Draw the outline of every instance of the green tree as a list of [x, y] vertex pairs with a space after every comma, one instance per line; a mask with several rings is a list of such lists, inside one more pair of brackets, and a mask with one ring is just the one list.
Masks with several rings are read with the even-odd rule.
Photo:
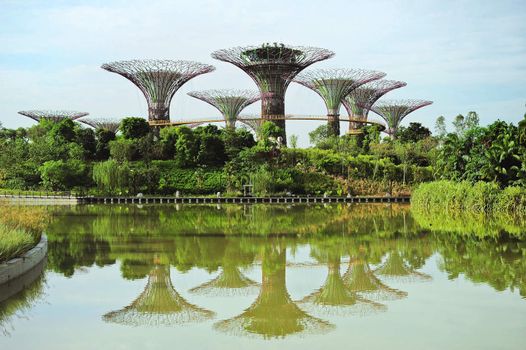
[[290, 142], [288, 143], [290, 143], [290, 147], [294, 149], [297, 148], [298, 136], [294, 134], [291, 134], [289, 138]]
[[49, 133], [49, 137], [55, 141], [66, 142], [73, 142], [76, 137], [76, 125], [71, 119], [67, 118], [59, 122], [54, 124], [51, 129]]
[[39, 168], [43, 186], [48, 189], [53, 190], [69, 190], [75, 187], [85, 185], [87, 181], [87, 168], [83, 161], [77, 160], [56, 160], [54, 161], [47, 161]]
[[245, 129], [237, 129], [233, 130], [228, 128], [224, 129], [222, 135], [225, 147], [225, 151], [227, 155], [228, 159], [232, 160], [244, 149], [253, 147], [256, 143], [252, 133]]
[[97, 143], [95, 133], [92, 129], [82, 128], [78, 128], [76, 135], [76, 143], [82, 147], [83, 151], [83, 158], [86, 160], [91, 160], [95, 159], [96, 155], [97, 147]]
[[417, 142], [431, 136], [431, 131], [420, 123], [415, 122], [411, 122], [408, 127], [400, 127], [397, 135], [400, 142], [405, 142], [415, 143]]
[[444, 116], [439, 116], [436, 121], [435, 124], [435, 132], [438, 138], [441, 139], [445, 137], [447, 133], [447, 130]]
[[130, 118], [125, 118], [121, 121], [120, 130], [125, 139], [136, 139], [141, 138], [147, 135], [150, 131], [150, 127], [148, 123], [145, 119], [141, 118], [133, 117], [128, 117]]
[[179, 127], [175, 130], [177, 130], [177, 140], [175, 146], [175, 156], [176, 164], [180, 167], [190, 167], [195, 166], [199, 149], [199, 145], [193, 132], [190, 128], [186, 127]]
[[116, 137], [115, 133], [109, 130], [99, 128], [96, 131], [96, 144], [95, 159], [100, 161], [107, 160], [110, 156], [110, 148], [109, 143], [114, 140]]
[[178, 137], [178, 127], [165, 127], [160, 130], [160, 147], [161, 147], [164, 159], [174, 159], [176, 151], [176, 144]]
[[461, 113], [454, 118], [453, 124], [455, 132], [458, 136], [462, 136], [464, 134], [465, 128], [465, 119], [463, 115]]
[[124, 163], [122, 162], [137, 160], [137, 156], [138, 154], [136, 141], [131, 139], [124, 139], [120, 138], [109, 142], [109, 146], [111, 158], [115, 160], [120, 163]]
[[225, 151], [225, 147], [223, 139], [219, 130], [216, 125], [207, 125], [209, 126], [197, 128], [194, 133], [194, 134], [199, 145], [197, 156], [197, 164], [204, 166], [223, 166], [227, 158]]
[[467, 115], [464, 122], [464, 126], [465, 130], [469, 130], [471, 129], [479, 126], [479, 118], [478, 114], [474, 111], [470, 111]]
[[329, 137], [327, 124], [323, 124], [318, 127], [309, 133], [309, 140], [311, 144], [312, 145], [317, 146], [325, 142], [326, 142]]

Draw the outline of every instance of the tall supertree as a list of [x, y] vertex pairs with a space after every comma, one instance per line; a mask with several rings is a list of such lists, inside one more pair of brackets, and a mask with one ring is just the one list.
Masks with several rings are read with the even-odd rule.
[[329, 135], [339, 136], [340, 130], [339, 112], [343, 99], [355, 89], [364, 84], [384, 77], [386, 74], [382, 72], [358, 69], [316, 69], [318, 70], [305, 71], [299, 74], [294, 81], [311, 89], [317, 93], [324, 101], [327, 109]]
[[149, 121], [169, 121], [169, 109], [172, 98], [176, 91], [184, 84], [191, 79], [199, 75], [213, 71], [215, 67], [205, 64], [190, 61], [168, 60], [160, 60], [150, 59], [148, 60], [133, 60], [112, 62], [101, 66], [105, 70], [119, 74], [128, 79], [138, 87], [143, 93], [146, 98], [148, 105]]
[[[392, 90], [406, 86], [407, 84], [401, 81], [389, 80], [380, 79], [380, 80], [371, 81], [355, 89], [342, 100], [342, 102], [349, 116], [354, 119], [367, 121], [369, 111], [376, 101], [384, 95]], [[349, 122], [349, 134], [359, 133], [364, 124], [357, 121]]]
[[432, 104], [432, 101], [422, 100], [382, 100], [384, 101], [379, 101], [373, 105], [370, 109], [384, 119], [387, 125], [385, 131], [392, 139], [396, 139], [396, 135], [403, 119], [409, 114], [425, 106]]
[[89, 115], [89, 112], [82, 112], [66, 110], [30, 110], [28, 111], [23, 111], [17, 112], [20, 114], [30, 118], [38, 122], [44, 119], [50, 120], [54, 122], [59, 122], [65, 119], [75, 120], [82, 117]]
[[262, 105], [261, 118], [268, 120], [274, 120], [277, 125], [283, 129], [283, 139], [286, 140], [285, 123], [284, 117], [285, 111], [285, 104], [284, 99], [287, 87], [297, 74], [307, 67], [316, 62], [327, 59], [333, 56], [333, 52], [325, 49], [309, 47], [297, 47], [274, 43], [273, 45], [265, 44], [258, 46], [250, 46], [219, 50], [212, 53], [213, 58], [230, 63], [238, 67], [248, 74], [258, 86], [261, 94]]
[[223, 90], [210, 90], [189, 92], [188, 95], [206, 102], [218, 109], [222, 114], [226, 124], [226, 127], [230, 129], [235, 129], [235, 124], [240, 113], [244, 108], [260, 99], [260, 95], [259, 92], [251, 90], [235, 90], [225, 89]]
[[117, 119], [109, 118], [82, 118], [77, 120], [82, 123], [83, 123], [92, 127], [95, 129], [103, 129], [108, 130], [114, 133], [116, 133], [118, 130], [120, 126], [121, 120]]

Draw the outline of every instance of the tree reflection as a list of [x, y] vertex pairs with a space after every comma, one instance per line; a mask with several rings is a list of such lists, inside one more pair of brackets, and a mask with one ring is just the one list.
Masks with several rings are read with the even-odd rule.
[[316, 260], [327, 263], [328, 272], [326, 279], [322, 287], [302, 299], [300, 303], [309, 309], [320, 311], [329, 314], [359, 314], [363, 315], [381, 311], [386, 311], [386, 306], [366, 299], [360, 296], [345, 285], [340, 272], [341, 260], [342, 253], [345, 249], [345, 240], [341, 239], [328, 239], [320, 241], [313, 242], [311, 254]]
[[9, 335], [13, 327], [11, 323], [15, 317], [20, 317], [28, 313], [30, 309], [42, 299], [45, 282], [45, 277], [43, 273], [45, 262], [43, 261], [24, 274], [0, 286], [0, 331], [5, 335]]
[[102, 318], [107, 322], [117, 323], [125, 325], [140, 326], [146, 325], [155, 326], [161, 325], [166, 326], [177, 324], [183, 324], [191, 322], [198, 322], [213, 318], [215, 314], [211, 311], [199, 307], [188, 302], [178, 294], [172, 284], [170, 276], [170, 267], [165, 265], [155, 264], [148, 277], [148, 282], [143, 292], [128, 306], [120, 310], [107, 313]]
[[390, 287], [385, 284], [376, 276], [375, 276], [368, 263], [362, 256], [355, 256], [350, 259], [348, 267], [343, 276], [343, 282], [347, 288], [351, 291], [367, 297], [374, 300], [395, 300], [407, 297], [408, 293]]
[[242, 247], [241, 243], [241, 239], [221, 239], [221, 242], [215, 242], [216, 245], [221, 244], [225, 244], [224, 255], [220, 257], [221, 271], [217, 277], [196, 287], [191, 289], [190, 292], [205, 295], [221, 295], [225, 296], [246, 295], [257, 291], [258, 283], [248, 278], [240, 271], [240, 267], [248, 265], [252, 263], [254, 258], [254, 254], [252, 254]]
[[427, 281], [431, 280], [431, 276], [417, 271], [404, 261], [401, 254], [398, 250], [392, 250], [389, 254], [385, 262], [379, 267], [375, 271], [376, 274], [381, 276], [385, 278], [391, 279], [402, 282], [419, 281]]
[[328, 322], [312, 316], [299, 308], [291, 299], [286, 286], [286, 247], [276, 241], [270, 241], [275, 243], [264, 245], [262, 256], [262, 281], [259, 295], [252, 305], [241, 314], [233, 318], [215, 323], [214, 328], [220, 331], [236, 335], [257, 335], [267, 338], [277, 338], [299, 333], [324, 333], [335, 327]]

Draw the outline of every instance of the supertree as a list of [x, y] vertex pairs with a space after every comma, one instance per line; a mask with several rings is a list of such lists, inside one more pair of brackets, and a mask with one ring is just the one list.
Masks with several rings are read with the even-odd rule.
[[396, 139], [396, 135], [401, 122], [407, 115], [416, 110], [433, 103], [432, 101], [422, 100], [383, 100], [375, 103], [370, 109], [384, 119], [387, 125], [385, 131], [392, 139]]
[[251, 90], [238, 90], [224, 89], [222, 90], [210, 90], [189, 92], [188, 95], [206, 102], [218, 109], [222, 114], [226, 124], [226, 128], [235, 129], [235, 124], [240, 113], [244, 108], [260, 99], [260, 95], [259, 92]]
[[38, 122], [43, 119], [50, 120], [54, 122], [59, 122], [65, 119], [75, 120], [82, 117], [89, 115], [89, 112], [81, 112], [65, 110], [30, 110], [28, 111], [23, 111], [17, 112], [20, 114], [30, 118]]
[[138, 87], [143, 93], [147, 100], [148, 106], [149, 121], [169, 121], [169, 108], [173, 96], [178, 89], [189, 80], [199, 75], [216, 70], [213, 66], [196, 62], [175, 60], [160, 60], [151, 59], [147, 60], [136, 60], [120, 61], [104, 64], [100, 67], [106, 70], [119, 74], [128, 79]]
[[325, 49], [309, 47], [300, 47], [274, 43], [273, 45], [265, 44], [258, 46], [235, 47], [216, 51], [211, 54], [213, 58], [230, 63], [240, 68], [252, 78], [260, 90], [262, 103], [261, 118], [268, 120], [273, 120], [283, 131], [283, 139], [286, 140], [285, 123], [284, 117], [285, 111], [285, 104], [284, 99], [287, 87], [295, 76], [304, 69], [314, 63], [332, 57], [335, 53]]
[[[407, 85], [405, 82], [400, 81], [379, 79], [379, 80], [371, 81], [355, 89], [342, 100], [342, 102], [349, 116], [353, 118], [366, 121], [368, 117], [368, 114], [373, 104], [380, 98], [387, 93], [395, 89], [403, 87]], [[359, 122], [349, 122], [349, 134], [359, 133], [364, 124]]]
[[118, 130], [120, 126], [121, 120], [117, 119], [109, 118], [82, 118], [77, 120], [82, 123], [83, 123], [92, 127], [95, 129], [103, 129], [108, 130], [114, 133], [116, 133]]
[[169, 266], [156, 264], [149, 274], [148, 283], [139, 297], [129, 305], [120, 310], [110, 312], [104, 315], [103, 319], [107, 322], [129, 325], [140, 326], [146, 325], [153, 326], [161, 325], [166, 326], [191, 322], [199, 322], [207, 320], [214, 317], [215, 313], [211, 311], [201, 308], [188, 302], [178, 294], [171, 283]]
[[358, 69], [316, 69], [318, 70], [305, 71], [297, 75], [294, 81], [313, 90], [324, 100], [327, 110], [329, 135], [339, 136], [340, 132], [339, 112], [343, 99], [355, 89], [364, 84], [384, 77], [386, 74], [382, 72]]

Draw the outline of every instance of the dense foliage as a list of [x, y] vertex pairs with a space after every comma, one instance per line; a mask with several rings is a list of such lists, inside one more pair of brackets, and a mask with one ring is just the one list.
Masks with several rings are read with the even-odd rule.
[[328, 136], [326, 124], [308, 134], [314, 147], [303, 149], [296, 148], [297, 138], [292, 135], [289, 148], [282, 145], [281, 130], [271, 122], [263, 123], [259, 129], [256, 142], [252, 133], [245, 129], [229, 130], [210, 125], [195, 128], [177, 127], [153, 129], [142, 118], [127, 118], [122, 121], [119, 135], [104, 129], [93, 130], [84, 128], [69, 119], [56, 123], [45, 120], [30, 128], [13, 130], [0, 128], [0, 188], [20, 190], [37, 190], [70, 191], [127, 195], [140, 193], [169, 195], [179, 191], [183, 194], [211, 194], [217, 192], [227, 192], [238, 195], [248, 188], [253, 194], [263, 195], [283, 193], [329, 195], [409, 195], [414, 184], [441, 179], [475, 182], [480, 181], [496, 183], [501, 188], [511, 185], [523, 187], [526, 183], [526, 119], [517, 126], [499, 120], [486, 127], [479, 127], [477, 113], [471, 112], [465, 117], [458, 115], [453, 122], [454, 132], [448, 134], [443, 116], [437, 119], [435, 136], [420, 123], [412, 123], [399, 129], [396, 140], [382, 137], [377, 127], [367, 126], [360, 135]]
[[510, 185], [526, 186], [526, 138], [519, 135], [524, 135], [526, 116], [525, 120], [518, 126], [500, 120], [486, 127], [475, 126], [470, 128], [460, 127], [458, 132], [449, 134], [442, 139], [437, 158], [436, 171], [440, 178], [455, 180], [466, 180], [471, 182], [482, 181], [494, 181], [502, 187]]

